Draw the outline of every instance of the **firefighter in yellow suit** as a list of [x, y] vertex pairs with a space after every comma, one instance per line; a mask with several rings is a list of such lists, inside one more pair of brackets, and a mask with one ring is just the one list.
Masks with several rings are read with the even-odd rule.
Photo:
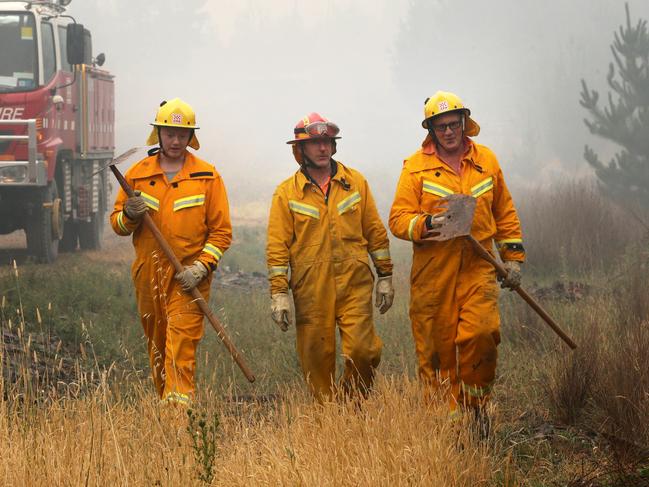
[[471, 233], [491, 253], [495, 243], [509, 273], [502, 286], [515, 287], [520, 284], [520, 266], [525, 257], [520, 223], [496, 157], [491, 150], [472, 141], [469, 137], [478, 135], [479, 127], [456, 94], [440, 91], [426, 101], [423, 125], [428, 134], [421, 148], [405, 160], [390, 213], [389, 224], [392, 233], [399, 238], [413, 242], [413, 258], [411, 276], [410, 316], [418, 360], [419, 376], [425, 384], [434, 388], [445, 382], [450, 386], [450, 409], [454, 416], [462, 410], [458, 406], [471, 408], [478, 415], [483, 413], [495, 377], [499, 331], [498, 289], [494, 268], [477, 255], [463, 238], [440, 242], [425, 240], [434, 230], [431, 215], [439, 212], [440, 199], [452, 194], [472, 195], [477, 201]]
[[[149, 156], [134, 165], [124, 176], [138, 196], [129, 198], [120, 188], [111, 217], [111, 226], [118, 235], [132, 235], [136, 255], [132, 267], [132, 276], [135, 286], [138, 309], [147, 340], [153, 379], [158, 395], [165, 402], [187, 405], [193, 397], [195, 385], [195, 354], [197, 345], [203, 334], [203, 314], [189, 293], [196, 286], [208, 301], [212, 274], [231, 241], [231, 227], [228, 201], [223, 181], [213, 166], [188, 151], [187, 146], [198, 150], [195, 115], [191, 107], [179, 98], [161, 103], [147, 145], [159, 144], [160, 148], [149, 151]], [[183, 272], [177, 274], [150, 232], [142, 223], [142, 216], [147, 211], [185, 268]]]
[[[376, 305], [383, 314], [389, 309], [393, 302], [392, 267], [386, 230], [380, 219], [367, 182], [359, 172], [333, 160], [339, 128], [317, 113], [311, 113], [298, 122], [294, 130], [294, 138], [289, 141], [300, 169], [277, 187], [273, 197], [268, 226], [267, 257], [272, 302], [271, 307], [273, 319], [285, 332], [292, 321], [288, 290], [292, 290], [297, 336], [297, 350], [304, 376], [318, 400], [329, 400], [338, 392], [349, 392], [353, 387], [364, 395], [372, 385], [375, 370], [380, 360], [382, 343], [375, 331], [372, 314], [372, 298], [374, 277], [369, 264], [368, 253], [372, 260], [377, 274]], [[335, 382], [336, 326], [340, 332], [342, 353], [345, 363], [340, 389]]]

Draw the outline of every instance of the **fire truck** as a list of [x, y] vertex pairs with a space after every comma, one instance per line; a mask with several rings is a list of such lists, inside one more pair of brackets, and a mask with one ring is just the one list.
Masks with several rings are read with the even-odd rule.
[[108, 175], [100, 169], [114, 156], [114, 80], [112, 75], [101, 68], [106, 58], [103, 53], [93, 57], [91, 32], [65, 12], [71, 0], [29, 1], [0, 0], [0, 235], [23, 229], [26, 235], [28, 253], [45, 263], [54, 262], [60, 250], [100, 249], [109, 194]]

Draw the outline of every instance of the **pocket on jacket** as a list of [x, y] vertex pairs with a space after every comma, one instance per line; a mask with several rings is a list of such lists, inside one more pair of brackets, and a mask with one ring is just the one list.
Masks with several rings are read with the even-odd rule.
[[173, 235], [183, 240], [190, 241], [203, 241], [207, 232], [205, 208], [205, 195], [198, 195], [196, 196], [186, 197], [175, 200], [172, 213], [170, 215], [170, 230]]

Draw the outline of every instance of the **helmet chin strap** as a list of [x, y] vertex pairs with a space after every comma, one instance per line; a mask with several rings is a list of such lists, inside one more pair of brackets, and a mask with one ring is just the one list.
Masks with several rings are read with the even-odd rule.
[[313, 162], [308, 156], [306, 156], [303, 145], [304, 144], [300, 144], [300, 150], [303, 162], [302, 161], [302, 166], [309, 168], [317, 169], [317, 167]]
[[[168, 156], [164, 149], [162, 142], [161, 133], [161, 129], [158, 125], [157, 130], [159, 147], [155, 147], [149, 150], [148, 153], [149, 156], [152, 156], [160, 152], [167, 157]], [[186, 148], [189, 144], [194, 136], [195, 130], [191, 128], [191, 130]]]
[[157, 129], [158, 135], [159, 147], [160, 151], [163, 155], [167, 156], [162, 143], [161, 133], [161, 129], [159, 126]]

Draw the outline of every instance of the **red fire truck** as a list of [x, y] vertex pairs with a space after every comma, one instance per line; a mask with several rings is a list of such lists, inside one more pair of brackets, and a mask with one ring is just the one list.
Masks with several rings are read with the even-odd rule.
[[42, 262], [53, 262], [59, 250], [94, 249], [100, 248], [109, 193], [107, 174], [99, 170], [114, 155], [114, 77], [101, 68], [106, 57], [102, 53], [93, 58], [90, 32], [64, 12], [71, 0], [31, 1], [14, 1], [0, 0], [0, 234], [7, 234], [23, 228], [26, 234], [28, 252]]

